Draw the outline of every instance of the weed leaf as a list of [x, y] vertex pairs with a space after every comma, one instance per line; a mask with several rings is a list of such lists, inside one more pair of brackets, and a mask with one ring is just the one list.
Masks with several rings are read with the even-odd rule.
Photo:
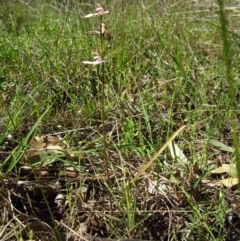
[[231, 147], [227, 146], [221, 142], [217, 140], [213, 139], [208, 140], [210, 141], [210, 143], [217, 147], [218, 147], [222, 150], [224, 151], [231, 152], [233, 153], [234, 151], [235, 150]]

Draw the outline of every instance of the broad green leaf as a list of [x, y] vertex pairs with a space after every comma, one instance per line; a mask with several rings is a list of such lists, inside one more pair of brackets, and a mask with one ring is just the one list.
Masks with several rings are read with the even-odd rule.
[[213, 139], [208, 140], [210, 141], [210, 143], [217, 147], [218, 147], [222, 150], [224, 151], [231, 152], [233, 153], [234, 151], [235, 150], [231, 147], [227, 146], [221, 142], [217, 140]]

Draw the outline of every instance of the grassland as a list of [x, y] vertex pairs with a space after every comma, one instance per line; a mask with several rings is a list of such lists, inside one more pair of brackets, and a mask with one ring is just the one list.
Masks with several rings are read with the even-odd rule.
[[[97, 1], [1, 1], [0, 18], [0, 137], [1, 189], [0, 204], [2, 212], [0, 223], [0, 240], [98, 240], [94, 237], [118, 239], [165, 240], [222, 240], [231, 241], [240, 239], [239, 208], [239, 191], [237, 185], [222, 186], [215, 181], [230, 177], [226, 174], [210, 172], [222, 165], [238, 161], [239, 79], [239, 23], [240, 5], [238, 1], [225, 1], [222, 9], [220, 1], [197, 1], [125, 0], [113, 1], [107, 0], [101, 3], [110, 13], [92, 18], [84, 18], [88, 13], [95, 12]], [[100, 65], [84, 65], [82, 61], [91, 61], [96, 51], [107, 61]], [[98, 30], [101, 21], [107, 25], [107, 39], [90, 31]], [[168, 148], [160, 148], [171, 144], [170, 139], [175, 132], [175, 151], [171, 154]], [[216, 145], [216, 140], [235, 148], [232, 154], [222, 144]]]

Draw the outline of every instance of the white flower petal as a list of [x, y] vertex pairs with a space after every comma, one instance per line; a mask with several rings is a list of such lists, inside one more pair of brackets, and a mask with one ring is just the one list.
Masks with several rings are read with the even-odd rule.
[[105, 61], [82, 61], [83, 64], [96, 65], [100, 64], [104, 62], [107, 62]]
[[91, 13], [89, 14], [84, 16], [84, 18], [89, 18], [93, 17], [98, 16], [109, 13], [109, 11], [103, 11], [105, 12], [101, 12]]
[[[91, 13], [83, 17], [86, 18], [90, 18], [95, 16], [96, 14], [97, 13]], [[97, 14], [97, 15], [98, 15], [99, 14]]]

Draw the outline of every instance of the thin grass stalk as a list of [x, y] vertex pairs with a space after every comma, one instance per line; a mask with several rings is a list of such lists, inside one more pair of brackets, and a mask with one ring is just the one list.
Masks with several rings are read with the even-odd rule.
[[[230, 106], [232, 110], [230, 113], [231, 125], [233, 132], [233, 136], [234, 152], [236, 163], [237, 168], [238, 180], [240, 180], [240, 167], [239, 150], [239, 146], [237, 122], [237, 116], [235, 111], [236, 107], [235, 100], [235, 96], [236, 92], [234, 87], [237, 83], [235, 82], [232, 74], [231, 55], [231, 43], [229, 39], [229, 32], [227, 28], [227, 21], [224, 9], [224, 5], [223, 0], [218, 0], [219, 10], [219, 15], [221, 27], [221, 31], [223, 46], [223, 56], [225, 64], [226, 73], [226, 77], [228, 84], [228, 93], [230, 104]], [[240, 190], [240, 182], [238, 182], [238, 186]]]
[[[119, 66], [120, 66], [120, 82], [118, 87], [119, 89], [119, 95], [122, 95], [121, 94], [121, 92], [123, 80], [123, 70], [122, 72], [123, 66], [124, 53], [125, 37], [125, 31], [124, 33], [125, 27], [125, 20], [124, 11], [125, 1], [123, 0], [121, 2], [121, 26], [120, 30], [121, 46], [121, 54]], [[121, 96], [118, 96], [120, 97], [121, 97]]]

